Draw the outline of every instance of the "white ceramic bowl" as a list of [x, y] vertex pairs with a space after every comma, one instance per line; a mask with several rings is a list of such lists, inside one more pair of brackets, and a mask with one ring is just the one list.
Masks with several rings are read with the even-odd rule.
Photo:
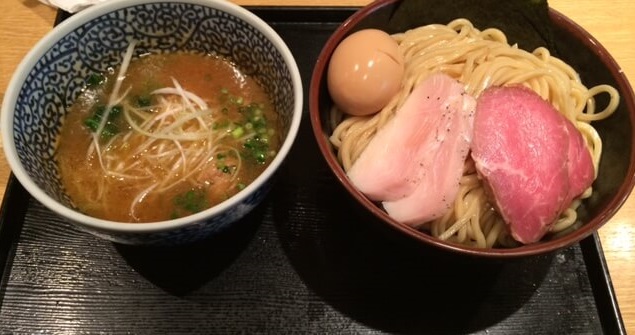
[[[299, 70], [291, 52], [274, 30], [251, 12], [237, 5], [221, 0], [114, 0], [84, 10], [64, 21], [44, 37], [27, 55], [17, 69], [9, 85], [2, 105], [1, 128], [6, 156], [14, 175], [32, 196], [54, 212], [67, 219], [81, 229], [111, 241], [129, 244], [183, 244], [207, 237], [226, 228], [256, 207], [266, 195], [271, 185], [273, 176], [287, 155], [297, 135], [302, 114], [303, 94]], [[236, 195], [216, 206], [193, 215], [173, 220], [140, 224], [132, 224], [108, 221], [88, 216], [76, 210], [61, 185], [57, 166], [54, 160], [55, 142], [65, 113], [84, 85], [83, 79], [91, 73], [104, 71], [119, 64], [121, 55], [133, 39], [139, 41], [137, 53], [182, 50], [215, 53], [228, 57], [263, 83], [283, 121], [284, 140], [277, 155], [263, 173]]]

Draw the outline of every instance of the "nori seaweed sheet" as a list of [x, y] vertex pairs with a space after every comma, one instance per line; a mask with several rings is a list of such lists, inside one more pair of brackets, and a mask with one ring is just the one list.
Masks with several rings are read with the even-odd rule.
[[[553, 37], [551, 22], [548, 14], [549, 8], [546, 0], [413, 0], [404, 0], [397, 4], [387, 21], [389, 23], [386, 29], [389, 33], [401, 32], [419, 26], [432, 23], [445, 24], [457, 18], [467, 18], [479, 29], [495, 28], [499, 29], [505, 33], [510, 44], [518, 44], [520, 48], [531, 51], [540, 46], [546, 47], [555, 54], [557, 50]], [[363, 22], [361, 29], [368, 24], [372, 27], [372, 22]]]

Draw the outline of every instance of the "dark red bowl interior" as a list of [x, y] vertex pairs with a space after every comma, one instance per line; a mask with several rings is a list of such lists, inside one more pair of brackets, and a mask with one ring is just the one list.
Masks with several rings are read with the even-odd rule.
[[[312, 75], [309, 92], [309, 108], [312, 127], [321, 152], [336, 177], [353, 198], [377, 218], [392, 228], [422, 243], [453, 252], [475, 256], [498, 258], [534, 255], [548, 252], [571, 245], [592, 234], [610, 219], [627, 199], [635, 183], [635, 159], [633, 126], [635, 122], [635, 99], [632, 88], [617, 63], [602, 45], [584, 29], [557, 11], [549, 8], [548, 15], [552, 24], [553, 38], [558, 50], [550, 50], [578, 71], [582, 80], [588, 87], [602, 83], [611, 85], [617, 88], [621, 96], [620, 106], [614, 115], [605, 120], [593, 123], [603, 140], [603, 153], [598, 177], [595, 182], [593, 195], [584, 201], [578, 210], [578, 215], [583, 224], [580, 228], [566, 235], [515, 248], [483, 249], [468, 247], [438, 240], [430, 235], [394, 221], [379, 207], [358, 191], [349, 181], [344, 171], [338, 162], [335, 152], [328, 139], [331, 130], [327, 116], [332, 104], [326, 85], [326, 70], [332, 53], [341, 40], [355, 31], [366, 28], [379, 28], [391, 33], [395, 32], [395, 23], [390, 18], [401, 1], [395, 0], [380, 0], [360, 9], [342, 24], [327, 41], [319, 56]], [[459, 10], [454, 17], [448, 17], [446, 22], [429, 22], [426, 13], [413, 13], [408, 23], [398, 23], [402, 29], [404, 24], [417, 26], [433, 23], [446, 23], [455, 18], [463, 17]]]

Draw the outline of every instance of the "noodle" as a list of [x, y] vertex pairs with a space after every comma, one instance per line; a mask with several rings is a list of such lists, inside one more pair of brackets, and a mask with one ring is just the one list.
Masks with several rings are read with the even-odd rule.
[[[597, 132], [589, 123], [609, 117], [617, 108], [620, 94], [613, 87], [606, 85], [595, 86], [589, 89], [582, 84], [576, 71], [560, 59], [551, 56], [548, 49], [541, 47], [529, 52], [508, 44], [505, 34], [497, 29], [477, 30], [468, 19], [457, 19], [446, 25], [433, 24], [392, 35], [404, 57], [405, 63], [405, 73], [401, 89], [379, 113], [369, 116], [346, 117], [334, 107], [330, 117], [333, 132], [329, 140], [337, 150], [338, 159], [347, 172], [378, 130], [385, 125], [402, 105], [416, 85], [433, 73], [442, 72], [453, 77], [465, 85], [465, 91], [477, 99], [487, 87], [520, 84], [530, 88], [550, 103], [578, 128], [591, 154], [596, 177], [602, 150], [602, 142]], [[482, 248], [490, 248], [496, 246], [510, 246], [517, 244], [508, 234], [504, 223], [487, 199], [483, 185], [478, 177], [472, 160], [468, 157], [460, 184], [460, 189], [452, 211], [419, 229], [426, 229], [434, 236], [444, 240]], [[577, 220], [576, 208], [581, 204], [577, 198], [552, 227], [552, 233], [564, 232], [574, 226]], [[597, 111], [594, 96], [607, 93], [610, 101], [604, 109]], [[589, 197], [593, 191], [589, 188], [582, 194], [581, 199]]]

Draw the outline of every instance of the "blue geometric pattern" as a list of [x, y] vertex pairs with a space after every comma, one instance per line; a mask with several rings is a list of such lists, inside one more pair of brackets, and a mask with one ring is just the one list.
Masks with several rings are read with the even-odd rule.
[[[293, 114], [293, 85], [290, 73], [281, 55], [275, 47], [261, 32], [235, 16], [215, 9], [193, 4], [164, 2], [160, 3], [134, 5], [105, 14], [82, 25], [63, 37], [46, 52], [29, 72], [17, 98], [13, 127], [17, 153], [28, 174], [48, 195], [67, 206], [72, 207], [72, 202], [63, 190], [54, 158], [57, 137], [67, 109], [79, 95], [89, 75], [111, 70], [120, 64], [125, 50], [132, 41], [138, 41], [135, 54], [172, 52], [177, 50], [223, 56], [233, 61], [247, 74], [253, 77], [265, 88], [280, 115], [285, 136], [289, 129]], [[260, 200], [257, 196], [250, 200]]]

